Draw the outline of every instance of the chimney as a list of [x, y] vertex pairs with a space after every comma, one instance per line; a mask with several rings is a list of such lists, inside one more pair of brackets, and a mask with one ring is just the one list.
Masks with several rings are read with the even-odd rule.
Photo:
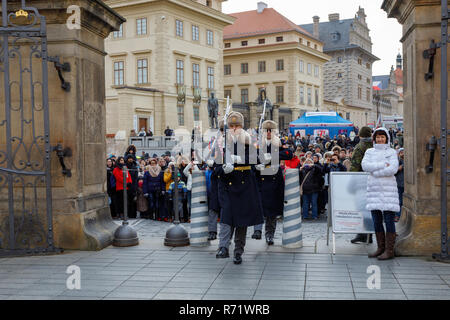
[[359, 9], [357, 13], [359, 19], [362, 23], [366, 23], [365, 18], [366, 20], [367, 15], [365, 14], [365, 10], [359, 6]]
[[267, 8], [267, 4], [261, 1], [262, 2], [258, 2], [257, 5], [257, 11], [258, 13], [262, 13], [264, 10], [265, 9]]
[[329, 14], [329, 20], [330, 22], [335, 21], [339, 21], [339, 13], [332, 13], [334, 14]]
[[314, 16], [313, 19], [314, 24], [313, 29], [313, 36], [317, 38], [319, 38], [319, 25], [320, 17], [318, 16]]

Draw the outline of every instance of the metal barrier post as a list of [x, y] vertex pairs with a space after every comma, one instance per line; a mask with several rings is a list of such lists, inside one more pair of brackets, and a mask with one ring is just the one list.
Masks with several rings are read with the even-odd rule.
[[123, 194], [124, 218], [121, 226], [118, 227], [115, 232], [114, 235], [113, 245], [121, 247], [134, 246], [139, 244], [139, 240], [137, 236], [137, 232], [130, 226], [128, 221], [127, 194], [127, 182], [128, 171], [125, 165], [122, 167], [123, 175]]

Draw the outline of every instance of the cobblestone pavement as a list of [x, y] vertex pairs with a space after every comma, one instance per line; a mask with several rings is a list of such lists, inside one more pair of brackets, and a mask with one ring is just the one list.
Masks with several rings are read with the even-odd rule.
[[[140, 219], [133, 219], [129, 222], [137, 232], [140, 239], [146, 239], [157, 238], [164, 239], [167, 229], [172, 225], [171, 223], [152, 220]], [[314, 242], [318, 240], [327, 238], [327, 218], [326, 213], [320, 215], [318, 220], [302, 220], [302, 230], [303, 240], [306, 242]], [[275, 237], [277, 239], [282, 239], [282, 220], [278, 219]], [[352, 234], [336, 234], [336, 240], [342, 240], [349, 241], [356, 235]], [[253, 227], [248, 227], [247, 238], [250, 239], [253, 232]], [[190, 223], [182, 223], [188, 232], [190, 229]], [[120, 223], [117, 219], [115, 223]], [[218, 227], [220, 231], [220, 223]]]
[[[264, 244], [264, 240], [249, 239], [241, 265], [234, 265], [231, 257], [227, 259], [215, 259], [216, 245], [206, 249], [191, 247], [165, 247], [162, 242], [166, 229], [172, 224], [145, 220], [132, 220], [131, 223], [138, 232], [141, 242], [139, 246], [125, 248], [109, 247], [97, 252], [71, 251], [59, 255], [10, 258], [0, 258], [0, 300], [30, 299], [53, 300], [85, 299], [90, 300], [186, 299], [249, 300], [255, 299], [282, 300], [338, 299], [343, 300], [378, 299], [398, 300], [415, 299], [450, 300], [450, 264], [429, 261], [429, 257], [397, 257], [393, 260], [383, 261], [367, 258], [366, 254], [351, 254], [310, 253], [302, 251], [271, 252]], [[317, 237], [326, 238], [326, 222], [323, 217], [320, 221], [305, 221], [303, 227], [304, 243], [317, 241]], [[79, 266], [81, 273], [81, 290], [69, 290], [66, 285], [69, 275], [65, 272], [70, 265]], [[367, 267], [373, 265], [380, 267], [380, 288], [371, 289], [367, 288]], [[344, 235], [349, 238], [354, 235]]]

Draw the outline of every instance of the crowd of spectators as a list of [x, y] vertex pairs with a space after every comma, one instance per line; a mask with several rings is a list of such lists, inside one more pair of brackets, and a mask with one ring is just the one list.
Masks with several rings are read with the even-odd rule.
[[[128, 217], [133, 218], [137, 217], [162, 221], [170, 221], [174, 220], [173, 196], [175, 167], [178, 167], [179, 209], [179, 214], [181, 222], [190, 222], [192, 171], [205, 171], [207, 179], [210, 168], [203, 162], [198, 162], [181, 155], [172, 156], [169, 151], [159, 156], [154, 153], [152, 157], [144, 153], [137, 157], [135, 146], [129, 145], [123, 157], [109, 156], [107, 160], [107, 187], [112, 217], [116, 219], [123, 217], [123, 191], [124, 187], [122, 166], [127, 166], [128, 174], [126, 182]], [[302, 192], [301, 198], [303, 219], [318, 219], [326, 210], [328, 199], [329, 176], [330, 172], [341, 171], [351, 171], [353, 151], [360, 141], [359, 129], [355, 128], [355, 135], [351, 137], [344, 134], [332, 137], [314, 137], [310, 135], [302, 136], [297, 132], [296, 136], [281, 131], [280, 137], [283, 144], [288, 146], [294, 153], [293, 159], [280, 162], [280, 166], [285, 169], [299, 168], [299, 175]], [[399, 171], [396, 175], [400, 201], [402, 201], [403, 189], [403, 133], [399, 130], [389, 130], [393, 142], [391, 146], [397, 150], [400, 161]], [[168, 127], [165, 131], [165, 136], [173, 136], [173, 130]], [[142, 129], [139, 135], [151, 135]], [[398, 222], [400, 211], [395, 218]], [[207, 186], [209, 192], [209, 180]]]

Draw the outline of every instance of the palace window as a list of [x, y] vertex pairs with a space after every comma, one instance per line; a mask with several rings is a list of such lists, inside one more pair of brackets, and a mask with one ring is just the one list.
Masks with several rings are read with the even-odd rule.
[[138, 84], [141, 84], [148, 83], [148, 60], [146, 59], [139, 59], [137, 62]]
[[258, 72], [266, 72], [266, 62], [264, 61], [259, 61], [258, 64]]
[[241, 73], [243, 74], [247, 74], [248, 72], [248, 63], [241, 63]]
[[124, 62], [122, 61], [116, 61], [118, 62], [114, 62], [114, 85], [123, 85], [124, 83]]
[[184, 61], [182, 60], [176, 60], [176, 78], [177, 84], [184, 84]]
[[214, 67], [209, 67], [207, 68], [207, 72], [208, 88], [210, 89], [214, 89]]
[[213, 31], [209, 30], [207, 30], [207, 44], [211, 46], [213, 45]]
[[199, 76], [200, 78], [200, 65], [195, 63], [192, 65], [193, 71], [193, 86], [195, 87], [199, 87], [200, 85], [200, 81]]
[[113, 37], [116, 38], [122, 38], [123, 36], [123, 24], [121, 24], [119, 30], [120, 31], [114, 31], [113, 33]]
[[176, 21], [176, 36], [183, 37], [183, 21], [177, 20]]
[[192, 40], [195, 41], [199, 41], [199, 27], [195, 25], [192, 25]]
[[136, 19], [136, 25], [137, 35], [143, 35], [147, 34], [147, 20], [146, 18]]
[[284, 87], [282, 86], [277, 86], [276, 89], [276, 102], [279, 103], [283, 103], [284, 101]]
[[245, 89], [241, 89], [241, 103], [244, 104], [248, 102], [248, 90], [246, 87]]
[[276, 70], [279, 71], [283, 71], [284, 69], [284, 60], [282, 59], [278, 59], [280, 60], [276, 60]]
[[224, 65], [224, 75], [230, 75], [231, 73], [231, 64], [226, 64], [228, 65]]

